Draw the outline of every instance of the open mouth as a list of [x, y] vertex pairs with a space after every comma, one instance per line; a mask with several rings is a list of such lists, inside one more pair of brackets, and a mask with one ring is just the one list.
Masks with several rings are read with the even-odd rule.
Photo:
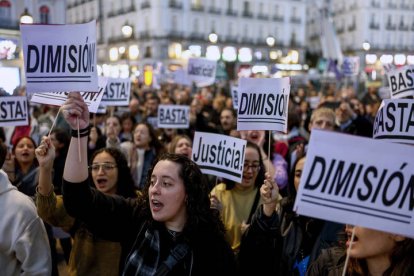
[[155, 211], [159, 211], [164, 205], [164, 204], [157, 200], [153, 199], [151, 201], [152, 209]]

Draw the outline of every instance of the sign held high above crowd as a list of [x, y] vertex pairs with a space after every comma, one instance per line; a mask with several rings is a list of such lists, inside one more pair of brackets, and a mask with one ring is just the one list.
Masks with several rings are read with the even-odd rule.
[[24, 126], [29, 125], [28, 120], [29, 115], [27, 108], [27, 98], [23, 96], [7, 96], [1, 97], [0, 106], [0, 126]]
[[131, 80], [128, 78], [109, 78], [102, 98], [101, 104], [105, 106], [128, 106], [129, 104], [130, 94]]
[[214, 84], [215, 80], [216, 74], [217, 61], [210, 60], [205, 58], [190, 58], [188, 62], [187, 71], [187, 76], [188, 80], [195, 83], [198, 87], [202, 87], [207, 86]]
[[157, 127], [160, 128], [189, 129], [189, 106], [185, 105], [158, 105], [158, 120]]
[[391, 98], [394, 99], [403, 98], [409, 96], [414, 96], [414, 65], [408, 65], [400, 68], [393, 68], [387, 72], [389, 83], [391, 91]]
[[274, 130], [287, 133], [287, 119], [290, 88], [290, 79], [286, 77], [284, 78], [270, 78], [266, 79], [262, 78], [241, 78], [239, 82], [238, 107], [237, 130]]
[[21, 29], [27, 88], [27, 93], [55, 92], [70, 91], [83, 91], [94, 92], [98, 91], [98, 81], [96, 65], [96, 21], [83, 24], [63, 25], [42, 25], [22, 24], [20, 28]]
[[195, 132], [192, 153], [192, 160], [199, 166], [203, 173], [222, 177], [237, 182], [241, 182], [243, 175], [243, 170], [246, 144], [246, 140], [235, 138], [225, 135], [200, 132]]
[[411, 146], [325, 131], [319, 130], [312, 130], [311, 136], [304, 169], [302, 175], [294, 208], [298, 214], [346, 224], [357, 225], [382, 231], [394, 233], [414, 238], [414, 162], [412, 156], [414, 156], [414, 148]]
[[392, 142], [414, 144], [414, 99], [396, 99], [392, 100], [388, 99], [383, 101], [380, 108], [377, 113], [374, 123], [373, 134], [373, 138], [377, 139], [381, 139]]

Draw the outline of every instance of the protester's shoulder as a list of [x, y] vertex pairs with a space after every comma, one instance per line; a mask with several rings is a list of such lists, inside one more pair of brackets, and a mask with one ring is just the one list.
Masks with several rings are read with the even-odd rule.
[[224, 193], [226, 190], [226, 185], [225, 183], [221, 183], [217, 185], [212, 189], [212, 193], [216, 192], [219, 193]]

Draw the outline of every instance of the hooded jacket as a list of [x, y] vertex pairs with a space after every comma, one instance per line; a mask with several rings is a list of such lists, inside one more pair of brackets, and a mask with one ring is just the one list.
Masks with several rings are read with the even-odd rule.
[[44, 225], [42, 221], [37, 214], [35, 205], [30, 198], [17, 190], [10, 182], [6, 173], [0, 169], [0, 231], [1, 235], [0, 242], [0, 266], [2, 275], [51, 275], [51, 259], [49, 243]]

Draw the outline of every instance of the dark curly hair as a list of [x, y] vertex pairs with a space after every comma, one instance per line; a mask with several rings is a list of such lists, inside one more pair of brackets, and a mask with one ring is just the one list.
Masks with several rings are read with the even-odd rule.
[[153, 166], [149, 171], [145, 187], [141, 198], [141, 202], [144, 214], [149, 218], [151, 218], [151, 214], [149, 204], [149, 189], [152, 173], [155, 166], [159, 161], [167, 160], [176, 163], [180, 165], [179, 176], [183, 181], [187, 198], [186, 202], [187, 220], [183, 230], [183, 234], [187, 239], [191, 241], [194, 234], [200, 231], [198, 230], [216, 233], [224, 238], [225, 229], [218, 212], [210, 207], [209, 190], [207, 180], [196, 163], [183, 155], [168, 153], [164, 153], [155, 161]]
[[[257, 186], [259, 189], [264, 182], [265, 178], [265, 167], [263, 161], [263, 160], [259, 146], [252, 142], [248, 141], [247, 141], [246, 145], [246, 149], [248, 148], [252, 148], [256, 150], [258, 152], [259, 156], [259, 160], [260, 168], [257, 174], [257, 176], [254, 184], [256, 188]], [[230, 190], [234, 188], [236, 183], [233, 181], [227, 180], [228, 179], [224, 180], [224, 182], [226, 185], [226, 190]]]
[[[137, 194], [133, 183], [134, 183], [126, 158], [123, 153], [119, 150], [115, 148], [102, 148], [96, 151], [95, 151], [91, 158], [91, 164], [95, 157], [99, 154], [105, 152], [112, 156], [115, 160], [118, 170], [117, 189], [116, 194], [124, 197], [125, 198], [136, 198]], [[90, 172], [89, 177], [90, 183], [94, 183]]]

